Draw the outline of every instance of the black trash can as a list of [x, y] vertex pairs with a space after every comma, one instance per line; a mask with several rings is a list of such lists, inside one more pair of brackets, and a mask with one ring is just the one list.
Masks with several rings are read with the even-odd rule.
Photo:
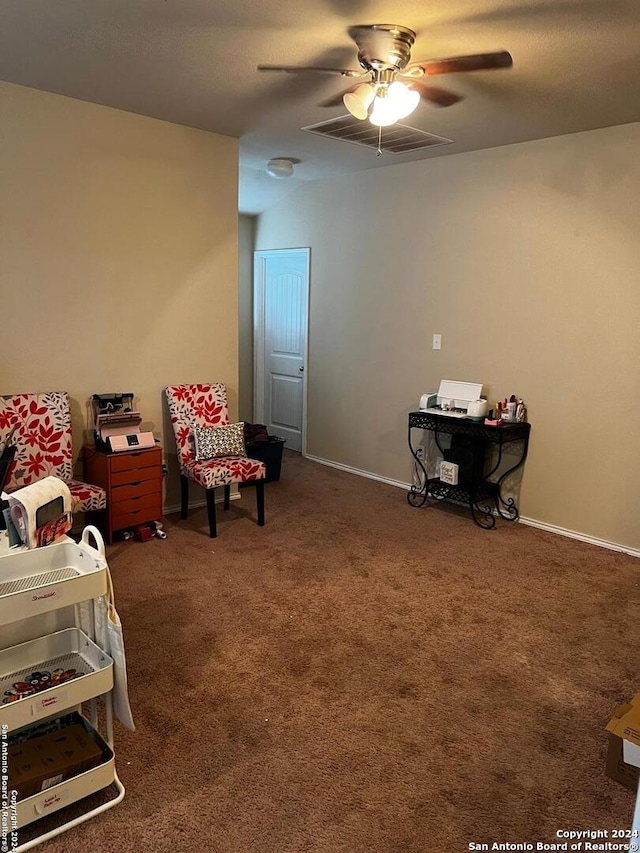
[[246, 441], [246, 451], [248, 457], [264, 462], [266, 466], [266, 473], [265, 482], [272, 482], [280, 479], [284, 444], [286, 439], [276, 436], [269, 436], [268, 440], [254, 441]]

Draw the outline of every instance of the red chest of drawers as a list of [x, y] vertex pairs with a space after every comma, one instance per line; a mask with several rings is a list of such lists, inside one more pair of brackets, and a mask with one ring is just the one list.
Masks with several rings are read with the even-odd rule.
[[92, 447], [84, 447], [85, 477], [87, 481], [101, 486], [107, 492], [106, 527], [105, 531], [108, 544], [112, 544], [114, 532], [162, 518], [162, 449], [158, 447], [114, 453], [105, 453]]

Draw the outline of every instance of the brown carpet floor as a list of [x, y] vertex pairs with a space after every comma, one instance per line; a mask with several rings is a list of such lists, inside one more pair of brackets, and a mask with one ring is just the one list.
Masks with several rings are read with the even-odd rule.
[[226, 514], [219, 508], [219, 539], [208, 539], [205, 509], [194, 510], [186, 522], [167, 518], [168, 540], [113, 545], [108, 554], [126, 638], [131, 696], [138, 731], [116, 730], [117, 767], [128, 794], [118, 807], [47, 844], [47, 853], [67, 851], [163, 853], [203, 850], [218, 853], [445, 853], [468, 850], [470, 842], [553, 842], [559, 829], [610, 829], [631, 826], [634, 794], [605, 776], [606, 724], [615, 706], [638, 691], [640, 564], [637, 559], [519, 525], [500, 522], [494, 531], [479, 530], [464, 511], [443, 507], [412, 509], [399, 489], [327, 468], [286, 452], [281, 481], [266, 486], [266, 527], [255, 525], [255, 493], [248, 489]]

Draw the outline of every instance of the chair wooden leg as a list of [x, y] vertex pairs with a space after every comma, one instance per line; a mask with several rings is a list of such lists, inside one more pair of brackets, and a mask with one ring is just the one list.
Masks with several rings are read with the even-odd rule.
[[231, 485], [224, 485], [224, 510], [228, 510], [230, 505], [230, 499]]
[[183, 520], [187, 518], [188, 512], [189, 490], [189, 482], [187, 477], [181, 474], [181, 517]]
[[256, 481], [256, 493], [257, 509], [258, 525], [263, 527], [265, 523], [264, 500], [264, 479]]
[[207, 511], [210, 531], [210, 538], [216, 538], [217, 536], [216, 518], [215, 497], [215, 488], [211, 488], [206, 490]]

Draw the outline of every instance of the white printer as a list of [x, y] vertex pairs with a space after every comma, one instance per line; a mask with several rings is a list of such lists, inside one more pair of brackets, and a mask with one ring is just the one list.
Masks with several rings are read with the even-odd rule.
[[142, 415], [137, 411], [133, 411], [133, 393], [110, 393], [108, 394], [94, 394], [92, 398], [94, 413], [95, 443], [97, 447], [108, 452], [120, 452], [130, 450], [151, 448], [155, 446], [155, 439], [153, 433], [149, 431], [141, 431]]
[[[438, 392], [428, 392], [422, 395], [420, 401], [420, 411], [452, 417], [462, 418], [475, 415], [476, 410], [470, 415], [469, 408], [472, 403], [481, 402], [482, 383], [475, 383], [446, 380], [441, 380]], [[487, 401], [482, 401], [486, 405]]]

